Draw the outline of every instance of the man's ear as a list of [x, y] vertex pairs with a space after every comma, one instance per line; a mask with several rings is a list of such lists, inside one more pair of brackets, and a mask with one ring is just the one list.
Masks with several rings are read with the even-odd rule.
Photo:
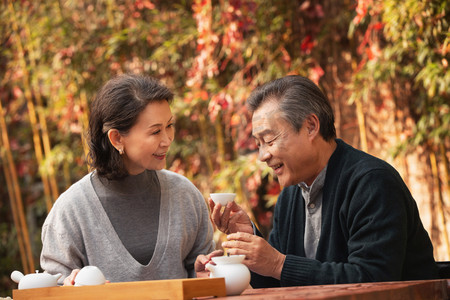
[[320, 132], [320, 122], [318, 118], [315, 114], [311, 114], [306, 118], [305, 122], [306, 130], [307, 128], [308, 137], [312, 137], [313, 138], [317, 136]]
[[123, 152], [124, 150], [123, 140], [121, 135], [117, 129], [110, 129], [107, 134], [111, 144], [119, 151], [119, 153]]

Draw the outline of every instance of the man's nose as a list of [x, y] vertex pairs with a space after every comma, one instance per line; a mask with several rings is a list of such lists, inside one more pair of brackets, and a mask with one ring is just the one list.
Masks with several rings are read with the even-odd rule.
[[266, 162], [271, 156], [270, 152], [268, 151], [266, 146], [265, 145], [261, 145], [259, 148], [259, 152], [258, 159], [263, 162]]

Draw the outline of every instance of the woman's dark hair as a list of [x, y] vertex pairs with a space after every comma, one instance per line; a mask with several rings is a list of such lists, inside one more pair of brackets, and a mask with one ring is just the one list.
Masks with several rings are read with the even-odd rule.
[[279, 107], [283, 118], [292, 125], [293, 128], [298, 132], [301, 128], [305, 120], [309, 115], [314, 114], [318, 117], [320, 124], [320, 133], [324, 140], [329, 141], [336, 138], [336, 130], [334, 124], [334, 115], [330, 104], [327, 98], [322, 92], [317, 85], [307, 78], [297, 75], [291, 75], [271, 81], [254, 90], [247, 100], [247, 107], [251, 113], [258, 109], [261, 105], [267, 101], [274, 101], [279, 103]]
[[88, 162], [91, 167], [96, 169], [99, 175], [111, 179], [119, 179], [128, 175], [122, 159], [119, 153], [112, 145], [108, 137], [108, 131], [111, 129], [116, 129], [123, 135], [127, 134], [137, 121], [139, 115], [149, 103], [161, 101], [168, 101], [170, 104], [173, 99], [173, 93], [165, 86], [157, 80], [148, 76], [131, 74], [120, 75], [108, 81], [98, 92], [91, 106], [89, 121], [88, 141], [89, 147]]

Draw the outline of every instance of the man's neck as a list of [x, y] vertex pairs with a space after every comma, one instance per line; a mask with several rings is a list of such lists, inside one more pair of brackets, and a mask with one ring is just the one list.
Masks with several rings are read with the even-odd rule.
[[316, 149], [318, 149], [317, 161], [317, 165], [314, 176], [305, 182], [308, 186], [311, 186], [314, 181], [323, 169], [326, 167], [331, 156], [334, 152], [337, 146], [335, 139], [333, 139], [330, 141], [326, 141], [322, 138], [320, 137], [314, 141]]

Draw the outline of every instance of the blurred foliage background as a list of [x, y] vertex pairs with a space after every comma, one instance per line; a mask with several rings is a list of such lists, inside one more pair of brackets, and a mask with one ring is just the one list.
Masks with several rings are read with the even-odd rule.
[[[450, 140], [449, 3], [445, 0], [343, 0], [335, 1], [313, 0], [134, 0], [102, 0], [92, 1], [48, 0], [22, 1], [3, 0], [0, 4], [0, 155], [0, 296], [8, 296], [16, 286], [8, 277], [14, 269], [29, 273], [39, 269], [40, 227], [58, 195], [87, 173], [85, 135], [90, 103], [97, 89], [114, 75], [127, 72], [142, 73], [159, 78], [175, 92], [176, 98], [172, 108], [177, 120], [176, 140], [170, 150], [167, 168], [186, 176], [208, 197], [209, 192], [235, 191], [238, 200], [265, 234], [270, 233], [272, 210], [281, 188], [266, 166], [257, 161], [249, 116], [244, 105], [249, 93], [261, 83], [289, 74], [300, 74], [314, 80], [329, 97], [335, 111], [338, 136], [354, 146], [388, 161], [398, 169], [417, 201], [423, 222], [432, 239], [437, 260], [450, 260], [448, 225], [450, 204], [449, 170]], [[215, 237], [218, 241], [223, 237], [217, 232]]]

